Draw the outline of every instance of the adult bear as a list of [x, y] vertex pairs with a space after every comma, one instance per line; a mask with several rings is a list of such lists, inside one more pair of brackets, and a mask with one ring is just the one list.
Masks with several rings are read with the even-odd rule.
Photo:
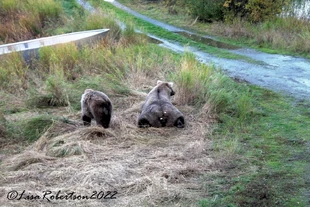
[[82, 119], [85, 126], [89, 126], [91, 123], [91, 119], [95, 119], [96, 122], [98, 126], [101, 126], [105, 128], [108, 128], [110, 123], [112, 111], [112, 104], [110, 100], [107, 95], [102, 92], [93, 90], [91, 89], [86, 89], [83, 94], [81, 98], [81, 103]]
[[172, 88], [174, 83], [170, 82], [165, 82], [158, 80], [156, 85], [148, 94], [142, 108], [140, 116], [138, 118], [138, 127], [171, 127], [175, 126], [179, 128], [183, 128], [185, 124], [184, 119], [184, 115], [174, 106], [172, 104], [169, 98], [175, 94]]

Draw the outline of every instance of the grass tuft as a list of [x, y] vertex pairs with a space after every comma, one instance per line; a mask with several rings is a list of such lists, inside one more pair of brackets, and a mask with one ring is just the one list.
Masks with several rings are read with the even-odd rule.
[[2, 90], [6, 90], [11, 92], [15, 92], [21, 89], [26, 89], [27, 87], [27, 77], [28, 67], [25, 63], [21, 54], [17, 52], [13, 52], [13, 53], [8, 54], [3, 57], [1, 57], [2, 59], [0, 63], [0, 89]]
[[206, 66], [200, 65], [193, 54], [189, 53], [185, 53], [181, 61], [180, 71], [176, 74], [175, 81], [178, 85], [179, 89], [176, 99], [180, 104], [197, 105], [201, 105], [207, 102], [207, 92], [206, 88], [207, 88], [209, 83], [212, 70], [210, 66]]
[[38, 65], [39, 65], [39, 69], [38, 70], [52, 75], [57, 74], [55, 75], [60, 75], [61, 77], [69, 80], [76, 79], [79, 75], [81, 71], [78, 66], [78, 60], [83, 57], [81, 57], [81, 54], [77, 47], [74, 43], [68, 43], [70, 44], [57, 45], [59, 46], [51, 47], [43, 47], [39, 49], [39, 57], [40, 57]]
[[53, 123], [54, 122], [52, 117], [44, 115], [42, 115], [37, 117], [36, 117], [26, 120], [21, 123], [21, 125], [23, 128], [23, 135], [27, 141], [28, 141], [32, 142], [37, 140]]
[[25, 141], [29, 142], [33, 142], [40, 138], [43, 133], [46, 132], [49, 127], [51, 127], [54, 122], [54, 118], [52, 116], [48, 115], [40, 115], [33, 117], [24, 119], [19, 121], [7, 121], [7, 133], [9, 138], [16, 141], [13, 142], [21, 142]]

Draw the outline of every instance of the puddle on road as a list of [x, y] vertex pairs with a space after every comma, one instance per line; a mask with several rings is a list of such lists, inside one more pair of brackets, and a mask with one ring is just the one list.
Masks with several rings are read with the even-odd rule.
[[209, 46], [215, 47], [223, 49], [233, 50], [235, 49], [239, 49], [241, 48], [230, 44], [229, 44], [214, 40], [210, 38], [204, 37], [196, 34], [185, 32], [174, 32], [192, 40], [197, 41], [195, 42], [200, 42]]

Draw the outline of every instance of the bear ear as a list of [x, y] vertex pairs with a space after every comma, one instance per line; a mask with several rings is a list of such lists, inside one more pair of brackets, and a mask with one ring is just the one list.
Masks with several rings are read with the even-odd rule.
[[157, 85], [161, 84], [162, 83], [164, 82], [159, 80], [157, 81]]
[[173, 82], [168, 82], [169, 85], [172, 89], [173, 85]]
[[93, 89], [85, 89], [84, 93], [88, 93], [93, 91]]

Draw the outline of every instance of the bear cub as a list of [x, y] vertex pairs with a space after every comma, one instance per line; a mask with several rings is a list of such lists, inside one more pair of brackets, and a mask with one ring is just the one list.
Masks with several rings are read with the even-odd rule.
[[82, 95], [81, 100], [81, 109], [82, 115], [81, 117], [85, 126], [89, 126], [91, 124], [91, 120], [94, 118], [98, 126], [101, 126], [105, 128], [108, 128], [110, 123], [112, 111], [112, 104], [110, 100], [107, 95], [102, 92], [93, 90], [91, 89], [86, 89]]
[[172, 105], [170, 98], [172, 96], [176, 93], [172, 90], [173, 84], [172, 82], [165, 82], [158, 80], [156, 85], [148, 94], [144, 103], [142, 107], [141, 113], [138, 118], [138, 127], [171, 127], [175, 126], [179, 128], [183, 128], [185, 124], [184, 117], [183, 113], [179, 111], [176, 107]]

